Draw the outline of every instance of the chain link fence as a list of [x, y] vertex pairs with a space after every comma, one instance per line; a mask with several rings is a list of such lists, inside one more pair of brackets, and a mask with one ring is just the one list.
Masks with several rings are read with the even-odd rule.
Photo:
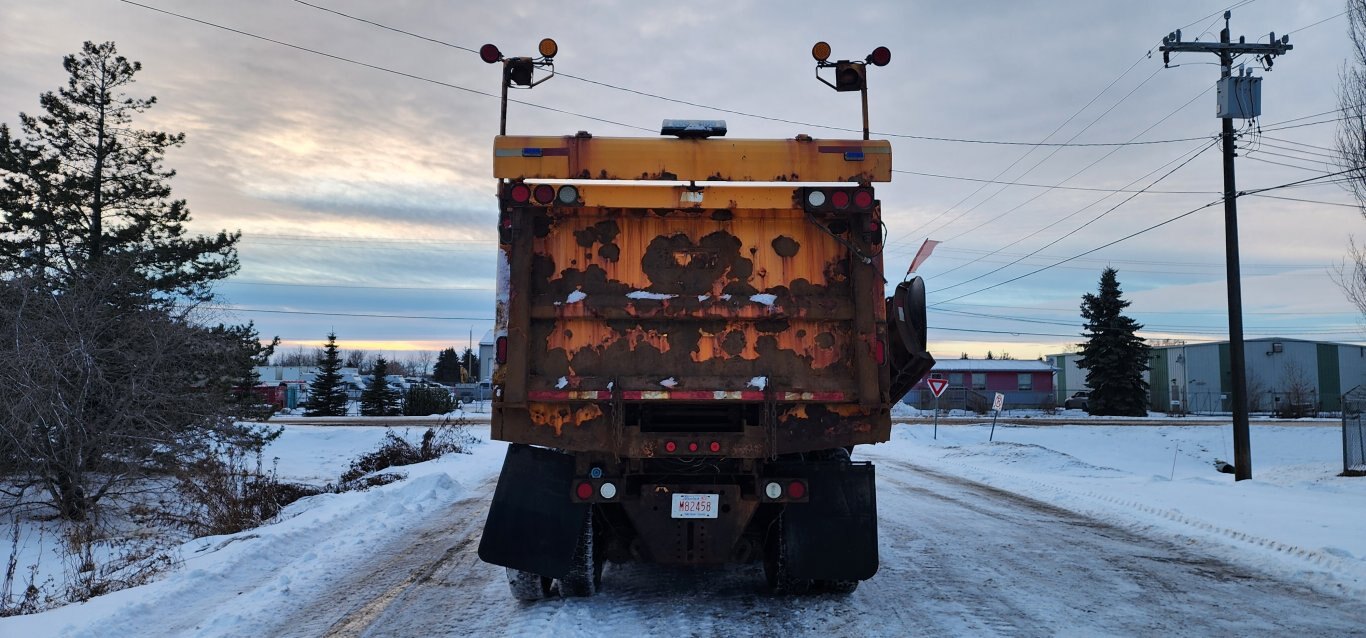
[[1344, 476], [1366, 476], [1366, 424], [1363, 420], [1363, 412], [1366, 408], [1366, 390], [1361, 385], [1343, 396], [1342, 405], [1343, 409], [1342, 416]]

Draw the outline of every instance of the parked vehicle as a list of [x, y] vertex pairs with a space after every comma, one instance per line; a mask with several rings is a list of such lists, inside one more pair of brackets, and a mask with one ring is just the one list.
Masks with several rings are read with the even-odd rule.
[[1088, 400], [1089, 398], [1089, 391], [1078, 391], [1064, 401], [1064, 409], [1078, 409], [1087, 410], [1089, 406]]

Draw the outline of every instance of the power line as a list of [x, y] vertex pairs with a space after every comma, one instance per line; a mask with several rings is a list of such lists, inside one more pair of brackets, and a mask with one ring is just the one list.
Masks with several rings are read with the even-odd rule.
[[[1225, 264], [1218, 262], [1176, 261], [1164, 260], [1115, 259], [1080, 259], [1076, 261], [1089, 261], [1099, 263], [1149, 265], [1156, 266], [1225, 268]], [[1314, 263], [1301, 264], [1288, 263], [1250, 263], [1245, 266], [1273, 269], [1307, 269], [1324, 267], [1324, 264]], [[955, 248], [949, 247], [938, 249], [936, 256], [940, 251], [947, 252], [959, 252], [983, 255], [994, 254], [1007, 257], [1020, 257], [1022, 253], [1006, 253], [997, 251], [977, 250], [965, 248]], [[1057, 256], [1036, 255], [1040, 258], [1055, 259]]]
[[226, 285], [281, 287], [318, 288], [349, 289], [400, 290], [410, 291], [439, 292], [447, 291], [452, 292], [465, 291], [492, 292], [496, 289], [491, 286], [413, 286], [373, 285], [325, 283], [244, 281], [226, 280], [219, 283]]
[[[949, 303], [944, 305], [963, 306], [974, 308], [987, 308], [1043, 312], [1062, 312], [1079, 313], [1078, 307], [1063, 308], [1034, 306], [1018, 306], [994, 304], [979, 304], [959, 302]], [[1280, 315], [1301, 317], [1306, 316], [1356, 316], [1358, 311], [1320, 312], [1294, 311], [1262, 311], [1244, 313], [1250, 315], [1264, 315], [1271, 316]], [[1221, 316], [1226, 315], [1226, 310], [1196, 311], [1152, 310], [1131, 309], [1125, 311], [1132, 314], [1183, 315], [1206, 315]], [[948, 310], [942, 307], [934, 310]]]
[[[584, 77], [557, 70], [556, 75], [601, 87], [677, 104], [772, 122], [844, 132], [862, 133], [861, 129], [832, 126], [760, 114], [670, 97]], [[993, 145], [1042, 147], [1109, 147], [1150, 145], [1194, 141], [1204, 138], [1189, 138], [1117, 143], [1102, 142], [1090, 143], [1057, 143], [989, 140], [873, 131], [873, 135], [914, 140]], [[478, 49], [423, 35], [300, 0], [292, 0], [298, 4], [372, 26], [450, 48], [477, 54]], [[1116, 80], [1116, 82], [1152, 53], [1150, 49]], [[1093, 98], [1092, 103], [1112, 86], [1113, 82]], [[1236, 6], [1242, 6], [1255, 0], [1245, 0]], [[1091, 104], [1087, 103], [1078, 114]]]
[[[203, 20], [129, 0], [116, 0], [122, 3], [244, 36], [339, 61], [364, 67], [477, 95], [499, 99], [499, 95], [369, 63], [270, 38], [253, 33]], [[510, 102], [548, 111], [628, 128], [654, 133], [655, 129], [633, 125], [608, 119], [565, 110], [516, 99], [508, 98]]]
[[1361, 204], [1353, 204], [1304, 199], [1298, 198], [1293, 198], [1261, 194], [1252, 194], [1251, 196], [1297, 202], [1335, 206], [1357, 209], [1361, 209]]
[[213, 310], [226, 310], [235, 313], [301, 314], [312, 314], [323, 317], [356, 317], [379, 318], [410, 318], [410, 320], [457, 321], [493, 321], [493, 317], [458, 317], [418, 316], [418, 314], [388, 314], [366, 313], [322, 313], [322, 311], [304, 310], [269, 310], [262, 307], [222, 306], [203, 306]]
[[[898, 169], [892, 169], [892, 173], [900, 173], [924, 177], [1004, 185], [1060, 190], [1117, 193], [1136, 192], [1138, 191], [1123, 188], [1115, 189], [1040, 184], [1014, 181], [1002, 181], [946, 175]], [[1215, 195], [1219, 193], [1211, 191], [1150, 190], [1148, 194], [1186, 194]]]
[[[1110, 113], [1116, 108], [1125, 103], [1125, 101], [1150, 81], [1157, 76], [1160, 70], [1151, 74], [1107, 109], [1070, 138], [1068, 140], [1069, 142], [1075, 139]], [[959, 233], [947, 239], [950, 241], [955, 239], [984, 225], [1014, 212], [1019, 209], [1051, 192], [1051, 189], [1046, 189], [1025, 201], [987, 221], [981, 223], [971, 229]], [[932, 235], [962, 219], [978, 208], [1006, 190], [1005, 188], [1001, 188], [991, 195], [939, 226], [934, 230], [928, 232], [927, 235]], [[1059, 184], [1065, 183], [1085, 171], [1104, 161], [1120, 151], [1122, 147], [1115, 147], [1098, 159], [1094, 160], [1071, 175], [1057, 182]], [[1032, 166], [1018, 177], [1022, 177], [1032, 172], [1057, 154], [1061, 149], [1056, 148], [1047, 155], [1036, 162]], [[1129, 141], [1137, 140], [1153, 128], [1181, 109], [1179, 108], [1143, 131], [1131, 137]], [[1143, 61], [1144, 57], [1134, 63], [1134, 66]], [[1000, 173], [1003, 174], [1011, 168], [1008, 167]], [[1093, 102], [1101, 96], [1097, 95], [1092, 101]], [[1205, 89], [1201, 94], [1208, 92], [1209, 89]], [[1061, 129], [1063, 125], [1060, 125], [1055, 131]], [[1077, 111], [1079, 116], [1081, 111]], [[1110, 84], [1113, 86], [1114, 82]], [[1089, 107], [1090, 103], [1086, 106]]]
[[[1143, 193], [1139, 191], [1130, 195], [1110, 208], [1079, 226], [1067, 232], [1030, 253], [1026, 256], [1032, 256], [1062, 241], [1103, 218]], [[1149, 186], [1156, 185], [1191, 162], [1214, 145], [1210, 144], [1201, 147], [1182, 162], [1149, 184]], [[1020, 258], [1011, 263], [963, 281], [935, 291], [939, 292], [976, 281], [1016, 264], [1024, 258]], [[1055, 224], [1067, 219], [1070, 215], [1059, 220]]]
[[[931, 304], [931, 308], [1002, 286], [1085, 256], [1161, 227], [1205, 209], [1223, 203], [1224, 197], [1214, 201], [1097, 247], [1078, 254], [1011, 279], [945, 300]], [[1237, 196], [1251, 195], [1289, 187], [1308, 182], [1363, 170], [1366, 169], [1363, 165], [1339, 172], [1271, 187], [1239, 192]]]
[[[214, 28], [339, 61], [486, 97], [499, 98], [498, 95], [317, 50], [211, 22], [130, 0], [117, 0], [122, 3]], [[874, 132], [877, 136], [933, 141], [989, 145], [1024, 146], [1096, 147], [1139, 146], [1174, 143], [1202, 140], [1206, 137], [1191, 137], [1133, 142], [1057, 143], [993, 140], [906, 134], [886, 132]], [[618, 90], [626, 91], [655, 99], [758, 119], [836, 131], [861, 133], [860, 129], [832, 126], [762, 115], [662, 96], [610, 84], [557, 71], [557, 75]], [[475, 49], [425, 36], [299, 0], [293, 0], [302, 5], [430, 42], [464, 51], [478, 53]], [[618, 126], [654, 133], [655, 129], [565, 110], [525, 101], [509, 98], [510, 102], [534, 108]], [[1311, 123], [1305, 126], [1340, 121], [1336, 120]], [[1317, 115], [1343, 111], [1339, 109]]]

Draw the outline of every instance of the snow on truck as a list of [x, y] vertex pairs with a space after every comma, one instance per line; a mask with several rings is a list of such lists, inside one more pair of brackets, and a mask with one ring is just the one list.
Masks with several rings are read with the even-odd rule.
[[[884, 297], [881, 208], [871, 184], [891, 179], [891, 146], [882, 140], [726, 139], [722, 121], [669, 121], [658, 138], [505, 135], [505, 123], [494, 144], [494, 173], [499, 185], [499, 254], [491, 437], [510, 443], [478, 550], [483, 561], [506, 567], [512, 594], [520, 599], [591, 595], [599, 587], [604, 563], [634, 560], [681, 566], [760, 562], [774, 592], [850, 591], [878, 570], [874, 467], [849, 458], [853, 446], [889, 440], [891, 406], [934, 365], [925, 345], [924, 290], [919, 278], [900, 284], [891, 298]], [[539, 58], [505, 58], [488, 44], [481, 53], [487, 61], [504, 63], [504, 89], [533, 86], [532, 69], [553, 69], [554, 43], [546, 40]]]

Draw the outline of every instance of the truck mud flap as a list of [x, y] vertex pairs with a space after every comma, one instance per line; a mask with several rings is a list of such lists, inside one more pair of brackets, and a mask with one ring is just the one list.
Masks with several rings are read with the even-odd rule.
[[513, 443], [509, 447], [489, 511], [478, 552], [482, 561], [557, 579], [568, 573], [589, 505], [585, 503], [572, 503], [570, 497], [575, 467], [573, 456], [551, 450]]
[[782, 469], [790, 476], [806, 478], [810, 502], [790, 504], [784, 510], [783, 540], [788, 549], [789, 569], [793, 577], [821, 580], [865, 580], [872, 577], [878, 569], [877, 522], [874, 466], [869, 463], [847, 463], [832, 462], [786, 466]]

